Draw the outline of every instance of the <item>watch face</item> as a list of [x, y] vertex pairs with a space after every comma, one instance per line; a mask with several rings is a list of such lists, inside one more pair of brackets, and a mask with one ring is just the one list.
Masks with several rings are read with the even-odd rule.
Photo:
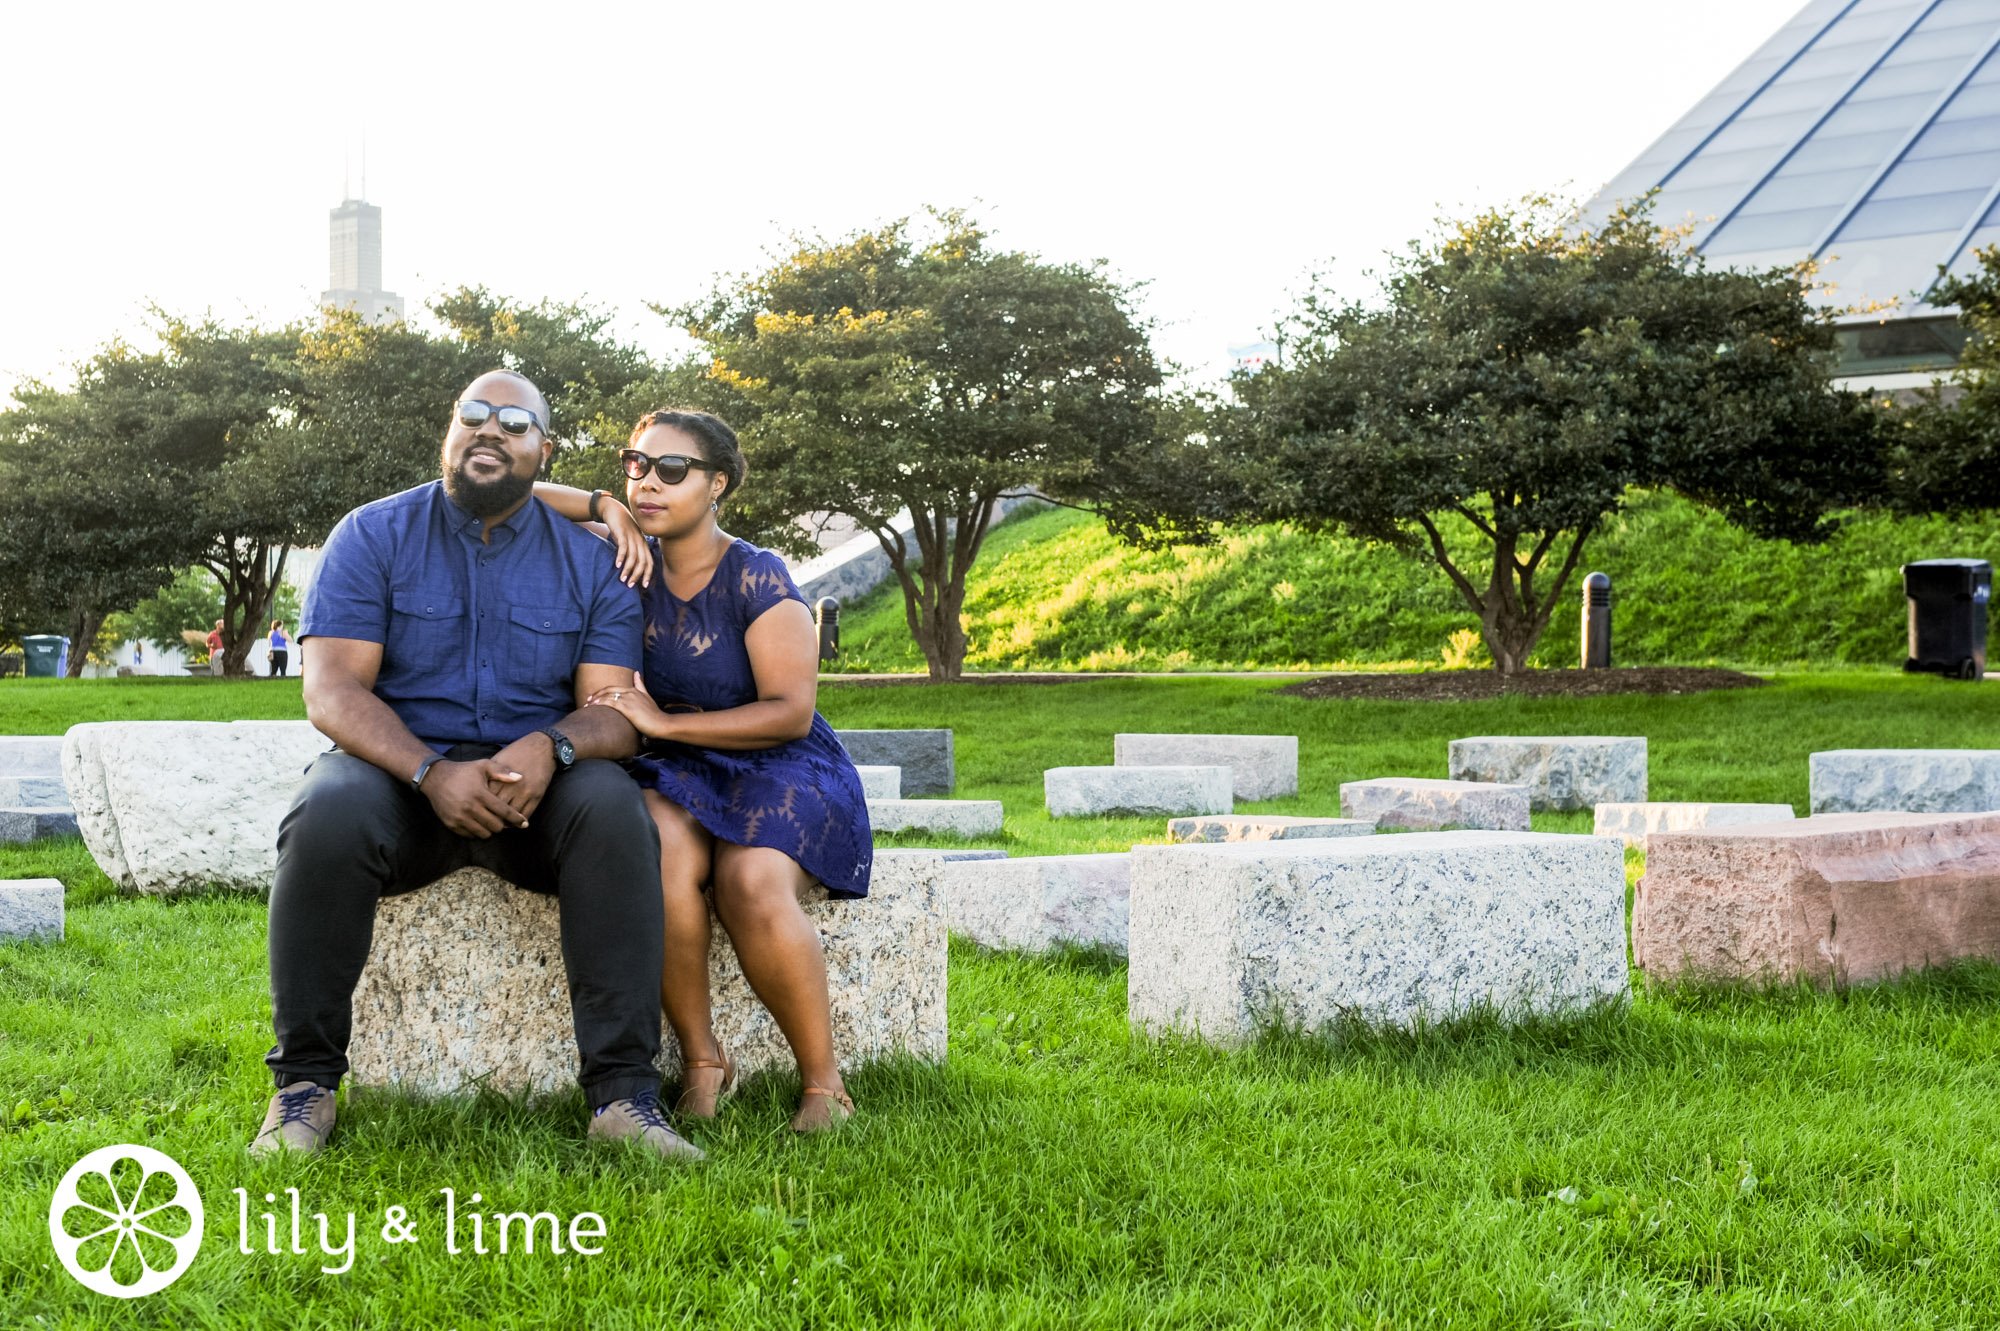
[[559, 732], [550, 729], [549, 733], [554, 743], [554, 755], [560, 767], [566, 768], [572, 765], [575, 759], [574, 747], [570, 740]]

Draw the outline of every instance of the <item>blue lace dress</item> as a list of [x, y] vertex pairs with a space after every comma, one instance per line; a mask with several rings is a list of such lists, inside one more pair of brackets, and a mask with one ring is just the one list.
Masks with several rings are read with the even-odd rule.
[[[872, 834], [858, 772], [825, 719], [816, 712], [807, 736], [761, 750], [724, 750], [653, 740], [628, 765], [636, 780], [683, 808], [720, 841], [782, 850], [822, 884], [833, 898], [865, 897], [872, 867]], [[753, 703], [758, 696], [744, 637], [751, 623], [782, 600], [805, 602], [779, 556], [737, 538], [723, 556], [708, 584], [687, 601], [670, 593], [656, 543], [654, 578], [644, 593], [645, 623], [643, 673], [648, 691], [666, 711], [716, 711]]]

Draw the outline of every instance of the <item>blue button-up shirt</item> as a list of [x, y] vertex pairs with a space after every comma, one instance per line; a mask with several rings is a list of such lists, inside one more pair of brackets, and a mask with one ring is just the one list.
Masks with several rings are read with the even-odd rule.
[[505, 744], [556, 722], [575, 709], [574, 676], [583, 662], [637, 670], [641, 660], [642, 611], [637, 592], [618, 581], [611, 547], [533, 498], [483, 543], [481, 520], [452, 503], [438, 480], [355, 509], [335, 527], [305, 598], [299, 638], [336, 637], [381, 643], [385, 650], [374, 690], [416, 736], [440, 749], [462, 742]]

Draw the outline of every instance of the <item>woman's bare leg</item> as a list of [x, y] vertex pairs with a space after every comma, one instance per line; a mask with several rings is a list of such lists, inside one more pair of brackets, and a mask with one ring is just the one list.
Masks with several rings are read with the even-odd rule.
[[[714, 837], [685, 810], [652, 790], [644, 792], [646, 805], [659, 830], [661, 883], [665, 909], [665, 959], [661, 982], [661, 1003], [680, 1045], [683, 1058], [719, 1061], [710, 1005], [708, 958], [710, 942], [709, 906], [701, 890], [712, 871]], [[690, 1091], [711, 1093], [720, 1087], [724, 1074], [717, 1068], [685, 1070], [682, 1080], [683, 1100]], [[696, 1101], [707, 1101], [707, 1095], [696, 1094]]]
[[[805, 1085], [845, 1093], [833, 1049], [827, 976], [820, 937], [798, 903], [798, 891], [812, 881], [798, 863], [780, 851], [717, 841], [715, 845], [714, 889], [716, 909], [728, 933], [751, 988], [769, 1009], [793, 1051]], [[825, 1096], [803, 1096], [793, 1126], [808, 1130], [828, 1125], [835, 1110]]]

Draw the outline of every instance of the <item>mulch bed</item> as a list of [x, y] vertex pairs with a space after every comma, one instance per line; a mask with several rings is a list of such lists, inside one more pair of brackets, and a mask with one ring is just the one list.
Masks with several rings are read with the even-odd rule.
[[1553, 696], [1579, 697], [1618, 694], [1676, 694], [1762, 686], [1766, 680], [1726, 668], [1658, 668], [1570, 669], [1530, 670], [1508, 677], [1489, 670], [1440, 671], [1403, 674], [1332, 675], [1303, 681], [1277, 690], [1281, 693], [1313, 699], [1340, 698], [1404, 701], [1466, 701], [1508, 696], [1546, 697]]

